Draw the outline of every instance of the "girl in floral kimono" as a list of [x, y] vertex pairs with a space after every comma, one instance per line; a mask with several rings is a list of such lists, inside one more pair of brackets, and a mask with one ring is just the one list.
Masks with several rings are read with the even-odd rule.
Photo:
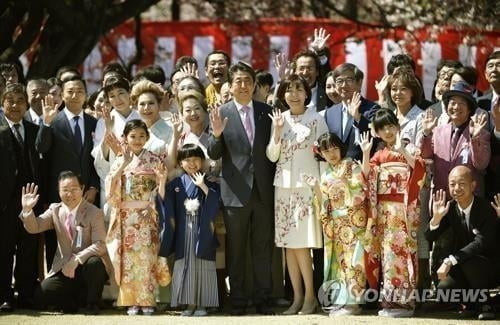
[[375, 285], [378, 272], [378, 263], [372, 261], [381, 261], [383, 284], [380, 292], [383, 309], [379, 311], [379, 316], [398, 317], [412, 317], [415, 304], [413, 291], [416, 285], [417, 267], [417, 231], [419, 224], [419, 210], [418, 199], [421, 186], [425, 176], [425, 167], [422, 160], [418, 159], [407, 151], [401, 140], [399, 122], [394, 112], [388, 109], [381, 109], [376, 112], [372, 122], [374, 132], [381, 138], [385, 145], [383, 149], [377, 151], [370, 160], [370, 152], [373, 142], [366, 131], [360, 138], [360, 145], [363, 152], [363, 173], [368, 179], [370, 213], [367, 226], [370, 230], [371, 238], [368, 247], [370, 255], [367, 271], [368, 280], [372, 279], [371, 284]]
[[159, 246], [159, 222], [155, 204], [157, 189], [162, 187], [166, 183], [167, 171], [161, 159], [156, 155], [143, 148], [149, 137], [148, 129], [145, 123], [140, 120], [133, 120], [126, 123], [124, 130], [125, 144], [122, 148], [122, 155], [116, 158], [106, 179], [106, 190], [108, 202], [112, 208], [109, 232], [107, 236], [107, 247], [113, 264], [115, 277], [119, 290], [117, 306], [129, 306], [127, 313], [135, 316], [141, 308], [144, 315], [152, 314], [156, 303], [155, 295], [159, 285], [166, 286], [170, 281], [170, 275], [165, 258], [158, 258]]
[[166, 257], [175, 252], [175, 262], [173, 270], [171, 306], [188, 305], [182, 313], [183, 316], [207, 316], [206, 307], [218, 307], [218, 298], [217, 279], [215, 259], [218, 243], [215, 232], [214, 222], [219, 210], [220, 192], [218, 184], [207, 180], [205, 176], [201, 171], [205, 157], [203, 150], [197, 144], [185, 144], [179, 150], [177, 158], [184, 173], [170, 182], [166, 188], [166, 193], [160, 191], [165, 226], [161, 244], [160, 255]]
[[317, 161], [326, 161], [328, 164], [319, 181], [314, 177], [308, 175], [306, 182], [313, 188], [317, 201], [323, 227], [324, 249], [324, 279], [323, 290], [327, 291], [334, 283], [338, 294], [333, 297], [333, 301], [328, 301], [330, 309], [330, 316], [351, 315], [359, 314], [361, 310], [358, 304], [363, 302], [362, 295], [366, 283], [364, 241], [367, 222], [365, 196], [365, 182], [361, 166], [350, 158], [345, 158], [347, 147], [335, 133], [325, 133], [318, 138], [313, 147], [314, 155]]

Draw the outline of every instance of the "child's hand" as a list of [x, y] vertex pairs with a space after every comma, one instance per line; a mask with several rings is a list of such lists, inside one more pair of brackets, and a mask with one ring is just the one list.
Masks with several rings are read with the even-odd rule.
[[402, 151], [404, 147], [402, 143], [401, 136], [400, 132], [398, 132], [396, 136], [396, 139], [393, 148], [393, 150], [397, 152], [401, 152]]
[[370, 135], [368, 131], [361, 133], [360, 136], [360, 142], [359, 144], [362, 151], [363, 152], [369, 153], [370, 152], [373, 145], [373, 140], [374, 139], [370, 138]]
[[317, 186], [318, 184], [318, 179], [315, 177], [310, 175], [304, 174], [302, 176], [303, 181], [309, 186], [313, 188]]
[[193, 183], [199, 187], [203, 187], [201, 186], [205, 185], [204, 180], [205, 174], [200, 172], [198, 172], [192, 175], [192, 177]]
[[161, 163], [156, 164], [154, 168], [155, 169], [153, 169], [157, 179], [157, 183], [161, 183], [162, 181], [164, 184], [167, 178], [168, 172], [167, 168], [164, 163], [160, 162]]

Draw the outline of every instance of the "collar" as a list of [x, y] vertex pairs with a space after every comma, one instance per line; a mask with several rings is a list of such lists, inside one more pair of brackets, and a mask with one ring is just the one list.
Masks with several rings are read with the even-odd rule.
[[83, 200], [83, 198], [82, 198], [75, 208], [71, 210], [70, 209], [67, 205], [62, 202], [61, 203], [64, 208], [67, 212], [73, 215], [73, 218], [76, 218], [77, 212]]
[[69, 111], [67, 107], [65, 107], [64, 110], [63, 110], [69, 121], [72, 121], [73, 117], [78, 116], [79, 116], [81, 121], [83, 121], [83, 116], [84, 118], [83, 111], [82, 109], [79, 114], [76, 115]]
[[11, 129], [14, 127], [14, 124], [19, 124], [20, 126], [20, 130], [23, 129], [24, 129], [23, 122], [22, 120], [18, 122], [17, 123], [10, 120], [4, 115], [4, 117], [8, 124]]
[[491, 102], [492, 104], [496, 102], [498, 99], [499, 101], [499, 94], [496, 93], [494, 89], [492, 89], [492, 95]]
[[39, 115], [30, 107], [28, 111], [33, 121], [43, 120], [42, 119], [42, 115]]
[[253, 109], [253, 100], [252, 100], [246, 105], [244, 105], [239, 103], [235, 100], [233, 100], [235, 105], [236, 105], [237, 110], [240, 112], [242, 112], [242, 107], [245, 106], [249, 107], [251, 112]]
[[457, 205], [458, 209], [465, 214], [465, 216], [469, 217], [470, 215], [470, 211], [471, 213], [472, 206], [474, 202], [474, 196], [470, 204], [464, 209], [463, 210], [457, 202]]

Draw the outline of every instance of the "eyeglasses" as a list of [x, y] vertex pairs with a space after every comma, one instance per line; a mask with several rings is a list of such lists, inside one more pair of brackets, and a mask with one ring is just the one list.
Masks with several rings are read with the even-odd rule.
[[335, 78], [335, 83], [337, 86], [341, 86], [345, 83], [346, 85], [350, 85], [354, 84], [355, 80], [354, 78], [344, 78], [346, 79], [337, 78], [336, 80]]

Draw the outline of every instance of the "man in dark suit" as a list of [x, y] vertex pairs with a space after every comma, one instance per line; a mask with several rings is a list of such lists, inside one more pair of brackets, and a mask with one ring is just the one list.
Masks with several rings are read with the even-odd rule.
[[42, 100], [48, 95], [49, 89], [48, 82], [44, 79], [32, 79], [28, 81], [27, 86], [26, 85], [27, 90], [29, 109], [24, 115], [24, 119], [37, 125], [41, 125], [43, 121], [42, 110]]
[[360, 134], [368, 130], [370, 121], [375, 112], [379, 107], [376, 103], [372, 102], [361, 96], [360, 98], [359, 105], [351, 108], [349, 104], [355, 97], [359, 96], [364, 75], [362, 71], [356, 66], [350, 63], [344, 63], [335, 68], [332, 73], [336, 87], [342, 102], [332, 106], [325, 111], [325, 119], [330, 132], [336, 134], [346, 145], [348, 149], [346, 156], [354, 159], [361, 160], [362, 153], [357, 142]]
[[491, 53], [488, 57], [486, 62], [485, 71], [485, 77], [490, 85], [490, 91], [486, 93], [481, 97], [478, 98], [478, 106], [486, 111], [490, 111], [496, 103], [500, 100], [499, 95], [500, 97], [500, 49]]
[[271, 120], [268, 116], [271, 111], [271, 107], [263, 103], [251, 100], [255, 85], [255, 73], [251, 67], [240, 62], [230, 68], [229, 79], [234, 100], [227, 103], [211, 112], [210, 117], [213, 133], [209, 140], [208, 155], [214, 160], [222, 158], [221, 195], [224, 207], [224, 218], [227, 231], [227, 248], [232, 306], [232, 315], [244, 315], [248, 299], [244, 291], [245, 266], [247, 238], [250, 231], [250, 248], [252, 259], [254, 286], [254, 294], [253, 301], [258, 314], [273, 314], [267, 305], [271, 289], [271, 267], [272, 235], [274, 224], [274, 189], [273, 184], [275, 165], [267, 159], [265, 151], [270, 139]]
[[[86, 83], [77, 76], [66, 80], [63, 84], [62, 96], [66, 107], [58, 113], [56, 106], [48, 96], [43, 109], [43, 123], [40, 127], [39, 134], [36, 141], [37, 149], [43, 154], [49, 165], [47, 188], [49, 202], [59, 202], [59, 195], [57, 189], [57, 178], [62, 171], [69, 170], [82, 176], [83, 183], [87, 185], [84, 192], [84, 197], [88, 202], [98, 204], [96, 200], [99, 186], [99, 178], [94, 167], [94, 160], [91, 154], [93, 147], [93, 139], [92, 134], [95, 130], [97, 120], [82, 111], [86, 98]], [[55, 235], [52, 231], [48, 237], [46, 234], [46, 245], [47, 265], [51, 265], [55, 250]], [[46, 140], [39, 137], [49, 130]]]
[[[496, 221], [495, 212], [488, 201], [474, 195], [473, 192], [476, 185], [471, 170], [465, 166], [457, 166], [450, 172], [448, 182], [450, 194], [454, 201], [446, 201], [446, 192], [441, 189], [434, 194], [433, 201], [433, 215], [425, 235], [429, 241], [434, 241], [448, 230], [452, 233], [452, 244], [446, 254], [437, 272], [439, 281], [438, 290], [457, 289], [489, 289], [495, 285], [495, 279], [498, 275], [500, 270], [496, 270], [494, 259], [496, 252], [495, 241], [496, 235]], [[479, 320], [491, 319], [495, 316], [489, 305], [483, 304], [479, 310]], [[474, 311], [466, 309], [467, 315]]]
[[[27, 182], [38, 182], [41, 175], [39, 154], [35, 149], [35, 141], [38, 131], [38, 126], [24, 120], [23, 117], [27, 109], [27, 98], [24, 86], [17, 83], [7, 85], [1, 97], [4, 114], [0, 119], [0, 151], [2, 155], [0, 162], [0, 218], [2, 222], [0, 229], [0, 311], [9, 312], [14, 309], [14, 291], [12, 287], [12, 274], [15, 255], [16, 259], [14, 271], [15, 289], [18, 293], [17, 307], [30, 307], [37, 281], [38, 272], [37, 268], [38, 236], [28, 234], [17, 217], [21, 209], [20, 195], [22, 187]], [[43, 139], [44, 134], [40, 134]]]

